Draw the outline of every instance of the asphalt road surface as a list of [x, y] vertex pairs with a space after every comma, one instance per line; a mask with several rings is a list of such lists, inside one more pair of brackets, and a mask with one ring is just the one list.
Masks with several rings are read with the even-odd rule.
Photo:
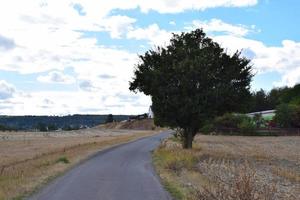
[[158, 178], [153, 169], [151, 162], [151, 151], [157, 147], [162, 139], [169, 136], [170, 132], [163, 132], [161, 134], [145, 138], [126, 144], [109, 149], [98, 153], [90, 159], [74, 168], [62, 176], [55, 180], [36, 194], [29, 198], [31, 200], [169, 200], [171, 199], [169, 195], [163, 188]]

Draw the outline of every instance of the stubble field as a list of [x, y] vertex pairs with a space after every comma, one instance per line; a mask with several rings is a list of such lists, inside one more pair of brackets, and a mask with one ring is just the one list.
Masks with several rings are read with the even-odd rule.
[[300, 137], [250, 137], [228, 136], [209, 136], [199, 135], [195, 137], [194, 150], [183, 150], [176, 138], [171, 138], [163, 143], [160, 148], [154, 152], [154, 161], [156, 168], [166, 187], [177, 199], [200, 200], [225, 199], [223, 200], [235, 199], [239, 200], [262, 199], [299, 199], [300, 195]]
[[80, 162], [99, 150], [112, 146], [157, 133], [157, 131], [129, 130], [110, 130], [98, 128], [92, 128], [90, 129], [74, 131], [44, 132], [0, 132], [0, 199], [20, 199], [30, 193], [56, 176]]

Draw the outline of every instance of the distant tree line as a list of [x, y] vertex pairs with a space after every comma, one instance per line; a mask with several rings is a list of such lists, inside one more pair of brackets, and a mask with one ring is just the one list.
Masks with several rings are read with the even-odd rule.
[[[9, 131], [16, 130], [32, 130], [45, 131], [66, 130], [75, 130], [81, 128], [92, 127], [106, 122], [108, 117], [109, 119], [108, 115], [69, 115], [67, 116], [0, 116], [0, 130], [5, 131], [5, 130]], [[127, 115], [114, 115], [113, 118], [114, 121], [121, 121], [126, 120], [131, 116]]]
[[272, 110], [274, 109], [281, 104], [298, 105], [300, 105], [300, 84], [298, 84], [293, 87], [289, 87], [273, 88], [270, 92], [266, 92], [266, 91], [262, 89], [256, 92], [253, 92], [251, 98], [249, 102], [249, 108], [246, 112], [255, 112], [267, 110]]

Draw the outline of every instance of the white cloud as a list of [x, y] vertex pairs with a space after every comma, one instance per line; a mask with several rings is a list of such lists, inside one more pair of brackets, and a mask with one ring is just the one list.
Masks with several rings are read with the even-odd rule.
[[107, 18], [108, 19], [104, 19], [103, 24], [105, 24], [105, 28], [104, 29], [109, 32], [112, 38], [121, 38], [122, 35], [128, 31], [133, 29], [132, 24], [136, 23], [136, 19], [125, 16], [117, 15], [116, 16], [112, 16]]
[[127, 33], [127, 37], [128, 39], [145, 40], [150, 41], [148, 42], [152, 45], [164, 45], [168, 44], [170, 39], [172, 35], [172, 33], [168, 31], [161, 29], [160, 28], [157, 24], [152, 24], [145, 28], [139, 28], [132, 30]]
[[66, 91], [56, 92], [44, 91], [42, 92], [30, 92], [29, 94], [25, 95], [18, 94], [11, 98], [10, 99], [0, 100], [1, 105], [0, 110], [0, 114], [11, 115], [57, 115], [80, 114], [105, 114], [109, 113], [116, 114], [139, 114], [148, 110], [150, 103], [150, 98], [140, 94], [133, 94], [128, 91], [127, 95], [134, 97], [127, 97], [119, 96], [115, 94], [111, 95], [105, 91], [90, 92], [82, 91]]
[[254, 69], [254, 72], [261, 73], [276, 71], [282, 75], [282, 80], [273, 84], [277, 86], [281, 85], [282, 86], [286, 85], [291, 86], [295, 85], [296, 83], [300, 83], [300, 74], [299, 76], [300, 68], [300, 42], [297, 42], [289, 40], [283, 40], [281, 46], [267, 46], [262, 42], [255, 40], [229, 35], [219, 36], [213, 37], [214, 40], [219, 43], [230, 52], [232, 53], [238, 50], [244, 50], [244, 55], [250, 57], [252, 61]]
[[178, 13], [183, 12], [187, 10], [204, 10], [209, 8], [222, 7], [243, 7], [252, 6], [257, 4], [257, 0], [154, 0], [150, 1], [138, 0], [140, 1], [136, 1], [138, 5], [143, 12], [147, 12], [150, 10], [154, 10], [160, 13]]
[[39, 76], [37, 79], [38, 81], [48, 83], [56, 83], [67, 84], [71, 84], [75, 82], [75, 81], [74, 77], [70, 76], [71, 75], [66, 75], [59, 71], [51, 71], [53, 72], [49, 72], [47, 75], [43, 76]]
[[12, 98], [16, 91], [16, 90], [14, 86], [11, 84], [10, 84], [3, 80], [0, 80], [0, 100]]
[[100, 87], [95, 86], [93, 82], [89, 80], [84, 80], [79, 83], [79, 88], [84, 91], [97, 91], [101, 89]]
[[170, 21], [169, 24], [175, 26], [176, 24], [176, 22], [174, 21]]
[[254, 25], [250, 26], [240, 25], [242, 24], [237, 25], [233, 25], [222, 21], [223, 20], [217, 19], [212, 19], [208, 21], [194, 20], [193, 19], [191, 26], [185, 28], [188, 30], [190, 30], [198, 28], [203, 28], [204, 31], [208, 33], [220, 32], [222, 33], [239, 36], [245, 36], [251, 32], [253, 32], [255, 31], [255, 27]]
[[149, 12], [151, 9], [160, 13], [178, 13], [183, 12], [189, 10], [204, 10], [209, 8], [224, 7], [244, 7], [253, 6], [257, 4], [258, 0], [154, 0], [150, 1], [142, 0], [111, 0], [104, 3], [103, 1], [87, 0], [75, 0], [70, 2], [81, 4], [84, 12], [92, 17], [99, 17], [104, 16], [111, 12], [112, 10], [117, 9], [125, 10], [139, 8], [143, 12]]
[[283, 75], [282, 79], [280, 80], [282, 81], [279, 81], [274, 83], [273, 82], [274, 86], [278, 87], [287, 86], [291, 87], [295, 85], [296, 84], [300, 83], [300, 63], [297, 65], [299, 66], [294, 68], [296, 69], [286, 71]]

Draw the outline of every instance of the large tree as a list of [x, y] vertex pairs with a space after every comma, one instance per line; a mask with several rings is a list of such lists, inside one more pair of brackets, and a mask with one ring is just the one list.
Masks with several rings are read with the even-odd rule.
[[151, 96], [155, 124], [162, 126], [167, 126], [173, 128], [180, 128], [182, 131], [183, 148], [192, 148], [192, 142], [194, 137], [205, 121], [209, 120], [218, 115], [222, 115], [226, 112], [240, 111], [247, 100], [250, 96], [249, 87], [252, 78], [250, 61], [246, 58], [242, 58], [239, 51], [230, 56], [218, 43], [212, 41], [200, 28], [188, 33], [174, 34], [168, 46], [164, 47], [158, 47], [153, 50], [149, 50], [145, 54], [140, 56], [140, 61], [136, 66], [133, 80], [130, 84], [130, 90], [135, 91], [139, 91]]

